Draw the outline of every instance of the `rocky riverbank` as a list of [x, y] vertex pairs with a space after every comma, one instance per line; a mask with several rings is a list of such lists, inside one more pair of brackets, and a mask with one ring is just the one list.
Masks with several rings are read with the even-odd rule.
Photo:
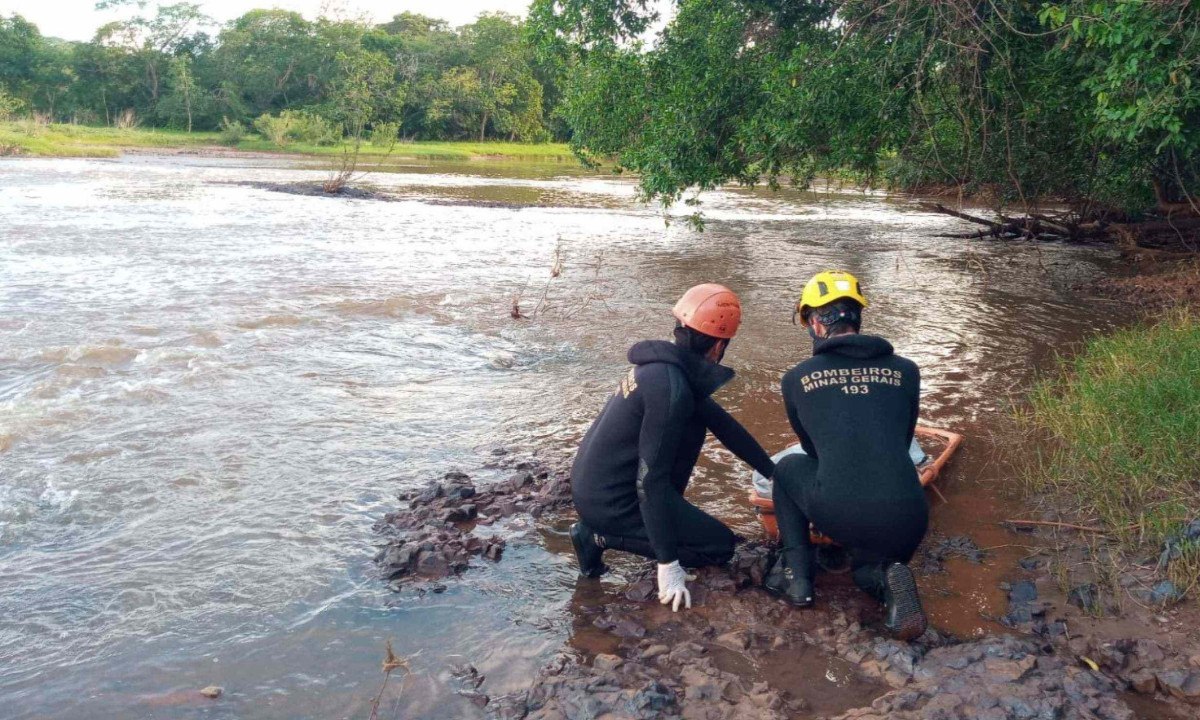
[[[1086, 718], [1121, 719], [1138, 717], [1127, 703], [1133, 693], [1150, 702], [1160, 717], [1188, 717], [1192, 702], [1200, 702], [1200, 656], [1189, 658], [1185, 644], [1165, 644], [1149, 638], [1074, 633], [1079, 617], [1066, 615], [1029, 580], [1009, 584], [1010, 610], [1004, 621], [1014, 633], [961, 642], [932, 629], [911, 645], [889, 639], [881, 631], [880, 610], [842, 576], [825, 575], [819, 580], [820, 602], [813, 610], [797, 611], [758, 588], [774, 551], [763, 543], [744, 543], [728, 568], [702, 568], [693, 584], [693, 610], [676, 614], [656, 603], [652, 563], [625, 573], [618, 590], [607, 588], [604, 601], [579, 608], [573, 621], [580, 634], [594, 640], [564, 649], [521, 692], [490, 696], [485, 679], [469, 663], [455, 669], [463, 694], [491, 718], [754, 718], [829, 717], [844, 718]], [[505, 547], [509, 522], [526, 520], [561, 526], [569, 521], [570, 491], [565, 466], [538, 460], [516, 460], [499, 450], [494, 462], [512, 471], [507, 480], [481, 487], [457, 470], [402, 498], [405, 506], [377, 524], [386, 541], [377, 558], [382, 575], [397, 592], [437, 592], [458, 576], [467, 583], [472, 562], [499, 562]], [[934, 538], [921, 556], [928, 565], [949, 554], [978, 559], [982, 556], [969, 538]]]

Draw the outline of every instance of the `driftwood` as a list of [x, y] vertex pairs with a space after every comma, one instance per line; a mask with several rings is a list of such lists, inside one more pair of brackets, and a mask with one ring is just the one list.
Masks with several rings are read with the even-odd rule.
[[1108, 224], [1102, 221], [1081, 222], [1070, 213], [1053, 216], [1043, 213], [1030, 213], [1022, 217], [1011, 217], [998, 212], [996, 221], [947, 207], [939, 203], [921, 202], [920, 206], [927, 211], [941, 213], [979, 225], [986, 228], [975, 232], [939, 234], [935, 237], [959, 239], [982, 239], [986, 238], [1001, 239], [1052, 240], [1072, 242], [1083, 242], [1100, 238], [1108, 232]]
[[1165, 217], [1149, 216], [1139, 222], [1131, 222], [1123, 216], [1109, 217], [1082, 217], [1071, 210], [1056, 214], [1031, 212], [1023, 216], [1016, 217], [997, 212], [994, 220], [947, 207], [941, 203], [921, 202], [919, 206], [928, 211], [948, 215], [982, 227], [977, 231], [939, 234], [934, 237], [957, 239], [1037, 240], [1079, 243], [1108, 241], [1113, 242], [1125, 252], [1169, 252], [1194, 254], [1200, 251], [1200, 217], [1174, 214]]

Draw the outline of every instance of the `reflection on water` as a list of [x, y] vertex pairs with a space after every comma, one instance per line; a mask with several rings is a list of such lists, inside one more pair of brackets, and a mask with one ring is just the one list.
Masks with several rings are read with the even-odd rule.
[[[630, 340], [669, 334], [669, 306], [690, 284], [721, 280], [741, 293], [747, 319], [727, 358], [740, 374], [720, 397], [773, 452], [791, 441], [778, 396], [778, 377], [808, 351], [808, 340], [789, 323], [791, 303], [808, 274], [833, 265], [859, 274], [873, 303], [867, 329], [886, 336], [924, 368], [926, 420], [981, 438], [1036, 362], [1085, 331], [1103, 326], [1105, 314], [1072, 291], [1107, 263], [1095, 250], [930, 239], [955, 222], [874, 196], [730, 190], [707, 195], [703, 235], [635, 203], [630, 181], [555, 168], [497, 174], [476, 165], [405, 167], [369, 181], [405, 199], [389, 203], [292, 196], [235, 184], [319, 179], [324, 173], [262, 161], [143, 158], [128, 161], [0, 160], [0, 616], [0, 699], [6, 715], [80, 717], [140, 714], [270, 717], [362, 715], [377, 686], [383, 642], [390, 638], [415, 671], [405, 691], [407, 717], [479, 713], [449, 691], [448, 664], [468, 657], [496, 693], [517, 687], [567, 640], [576, 585], [568, 556], [532, 540], [440, 595], [389, 594], [372, 572], [372, 523], [392, 505], [394, 494], [455, 466], [473, 472], [479, 447], [498, 442], [562, 452], [573, 446], [619, 376]], [[694, 498], [748, 535], [757, 530], [743, 499], [748, 472], [710, 446], [694, 483]], [[936, 510], [940, 527], [969, 529], [981, 523], [954, 510], [1003, 480], [977, 441], [946, 480], [950, 506]], [[950, 628], [971, 633], [975, 615], [934, 603], [935, 618]], [[185, 691], [213, 684], [228, 688], [220, 703], [198, 703]], [[566, 256], [565, 275], [545, 287], [552, 251], [560, 242]], [[512, 321], [507, 314], [516, 293], [525, 308], [544, 307], [535, 321]], [[521, 208], [461, 205], [464, 199], [516, 203]], [[947, 598], [979, 590], [947, 586]]]

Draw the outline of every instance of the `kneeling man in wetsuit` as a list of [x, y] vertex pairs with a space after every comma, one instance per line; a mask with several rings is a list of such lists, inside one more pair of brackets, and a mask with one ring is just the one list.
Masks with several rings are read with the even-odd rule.
[[881, 337], [859, 334], [863, 310], [868, 304], [854, 275], [836, 270], [818, 273], [806, 285], [795, 311], [813, 339], [813, 356], [787, 372], [781, 381], [787, 416], [806, 454], [793, 454], [778, 462], [773, 482], [773, 498], [782, 540], [782, 552], [765, 585], [798, 606], [813, 604], [813, 563], [809, 523], [849, 550], [855, 583], [886, 605], [886, 625], [900, 638], [908, 641], [922, 634], [927, 626], [913, 576], [907, 565], [927, 530], [928, 504], [909, 452], [918, 417], [920, 378], [917, 364], [894, 353], [892, 345]]
[[683, 495], [709, 429], [732, 452], [761, 473], [774, 472], [774, 463], [752, 436], [709, 396], [733, 377], [734, 371], [719, 364], [741, 321], [741, 308], [736, 294], [719, 284], [704, 284], [692, 288], [675, 304], [674, 342], [651, 340], [635, 343], [627, 353], [631, 366], [582, 441], [571, 470], [572, 497], [580, 518], [570, 532], [582, 576], [593, 578], [608, 570], [601, 560], [605, 549], [629, 552], [658, 561], [658, 599], [677, 611], [681, 604], [691, 607], [684, 568], [727, 563], [731, 558], [737, 537], [725, 524], [686, 501]]

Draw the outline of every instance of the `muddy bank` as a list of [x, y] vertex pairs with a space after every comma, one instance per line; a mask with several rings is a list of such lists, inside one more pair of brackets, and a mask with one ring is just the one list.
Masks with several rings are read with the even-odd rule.
[[1100, 278], [1086, 288], [1106, 297], [1128, 302], [1133, 306], [1146, 310], [1153, 310], [1200, 304], [1200, 262], [1193, 258], [1163, 261], [1143, 258], [1135, 259], [1134, 274]]
[[[774, 553], [773, 547], [753, 541], [742, 544], [728, 567], [701, 569], [692, 583], [693, 609], [675, 614], [656, 602], [653, 563], [634, 561], [604, 581], [603, 593], [574, 612], [572, 641], [520, 691], [492, 697], [485, 678], [468, 663], [453, 669], [461, 694], [488, 717], [507, 718], [775, 718], [1084, 718], [1123, 719], [1136, 717], [1122, 695], [1129, 690], [1182, 705], [1200, 682], [1200, 676], [1153, 642], [1116, 644], [1069, 635], [1066, 620], [1054, 619], [1032, 583], [1009, 586], [1010, 615], [1004, 620], [1014, 633], [961, 642], [932, 629], [911, 645], [884, 636], [880, 608], [854, 587], [846, 574], [821, 574], [817, 608], [797, 611], [759, 588]], [[470, 476], [454, 470], [418, 492], [402, 495], [405, 505], [376, 526], [387, 539], [377, 558], [382, 576], [399, 592], [436, 590], [452, 577], [469, 584], [471, 562], [480, 557], [499, 562], [505, 542], [523, 536], [504, 529], [519, 519], [560, 528], [571, 522], [567, 466], [538, 460], [513, 461], [501, 456], [513, 471], [506, 481], [477, 487]], [[952, 557], [979, 563], [986, 555], [967, 537], [931, 536], [920, 556], [928, 572], [941, 572], [943, 560]], [[1080, 658], [1099, 657], [1095, 667]]]
[[[1157, 717], [1194, 717], [1200, 704], [1200, 613], [1193, 602], [1185, 602], [1186, 591], [1162, 575], [1173, 558], [1173, 543], [1169, 540], [1160, 552], [1126, 562], [1124, 552], [1098, 541], [1085, 542], [1062, 528], [1041, 528], [1028, 534], [1045, 548], [1023, 560], [1013, 582], [1003, 585], [1010, 601], [1002, 623], [1013, 631], [1038, 640], [1065, 657], [1075, 658], [1083, 665], [1098, 668], [1132, 694], [1159, 702]], [[1185, 523], [1179, 537], [1200, 538], [1200, 522]]]

